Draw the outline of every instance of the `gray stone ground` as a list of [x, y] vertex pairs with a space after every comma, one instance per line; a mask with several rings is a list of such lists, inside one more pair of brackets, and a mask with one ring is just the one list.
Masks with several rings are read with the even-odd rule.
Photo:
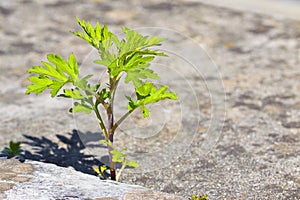
[[70, 200], [68, 199], [77, 200], [81, 199], [90, 200], [115, 200], [162, 199], [166, 200], [168, 199], [183, 200], [184, 198], [169, 194], [151, 190], [140, 186], [121, 183], [116, 183], [115, 181], [105, 180], [101, 180], [95, 176], [90, 175], [76, 171], [72, 168], [58, 167], [57, 165], [34, 161], [26, 161], [26, 163], [21, 163], [16, 159], [12, 159], [0, 158], [0, 168], [1, 172], [0, 176], [1, 180], [0, 189], [0, 199], [15, 200], [31, 199], [48, 200], [53, 199]]
[[[145, 132], [150, 129], [159, 134], [155, 138], [133, 139], [121, 131], [117, 144], [127, 147], [133, 157], [144, 162], [139, 171], [126, 170], [122, 181], [188, 197], [195, 191], [200, 194], [205, 193], [212, 199], [300, 199], [300, 167], [299, 163], [300, 137], [300, 54], [300, 22], [246, 12], [242, 12], [186, 1], [157, 1], [153, 0], [141, 2], [133, 0], [119, 1], [92, 0], [88, 1], [45, 1], [29, 0], [17, 1], [1, 0], [0, 5], [0, 37], [1, 41], [0, 58], [0, 122], [0, 147], [6, 146], [10, 140], [25, 141], [23, 147], [27, 152], [26, 157], [65, 166], [71, 166], [80, 171], [89, 173], [92, 168], [78, 164], [77, 160], [84, 160], [84, 155], [92, 154], [97, 156], [100, 148], [94, 142], [98, 140], [98, 127], [94, 126], [89, 117], [79, 116], [74, 117], [66, 112], [71, 103], [64, 100], [47, 98], [49, 94], [24, 96], [25, 87], [28, 83], [26, 71], [30, 66], [39, 64], [50, 53], [57, 53], [66, 57], [73, 51], [81, 63], [88, 63], [92, 57], [90, 48], [77, 38], [70, 34], [68, 30], [78, 30], [75, 20], [75, 16], [94, 22], [98, 20], [109, 25], [113, 31], [119, 31], [123, 25], [131, 28], [148, 27], [161, 27], [156, 33], [167, 33], [167, 29], [177, 31], [191, 38], [177, 37], [171, 34], [167, 50], [175, 52], [179, 49], [182, 54], [189, 59], [204, 58], [191, 49], [190, 38], [206, 50], [218, 67], [219, 74], [213, 73], [213, 67], [207, 69], [200, 67], [200, 72], [194, 72], [190, 66], [185, 66], [187, 70], [176, 75], [173, 70], [161, 72], [181, 98], [179, 102], [162, 104], [167, 112], [173, 113], [171, 119], [167, 118], [167, 122], [158, 125], [159, 131], [150, 126]], [[76, 127], [86, 147], [81, 147], [77, 139], [74, 143], [71, 132]], [[122, 129], [135, 134], [135, 128], [123, 126]], [[176, 148], [169, 152], [160, 147], [169, 145]], [[156, 115], [161, 117], [161, 111], [154, 107], [154, 123]], [[181, 66], [180, 60], [176, 60], [169, 65], [175, 67]], [[181, 102], [184, 116], [176, 109]], [[137, 118], [139, 129], [146, 122]], [[160, 159], [144, 155], [150, 151]], [[96, 73], [97, 67], [93, 65], [89, 73]], [[209, 88], [213, 83], [218, 83], [214, 91]], [[224, 97], [223, 91], [226, 95], [226, 106], [223, 111]], [[179, 134], [180, 124], [184, 128], [183, 135]], [[220, 73], [225, 88], [218, 81]], [[186, 138], [193, 139], [191, 145]], [[151, 170], [143, 173], [148, 166]], [[222, 114], [226, 113], [224, 123]], [[183, 79], [178, 75], [184, 73]], [[224, 129], [219, 130], [222, 124]]]

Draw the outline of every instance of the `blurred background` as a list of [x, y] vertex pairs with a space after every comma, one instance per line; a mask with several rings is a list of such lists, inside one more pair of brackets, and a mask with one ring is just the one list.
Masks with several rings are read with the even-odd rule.
[[300, 1], [298, 0], [245, 0], [194, 0], [196, 3], [196, 1], [214, 5], [222, 6], [236, 9], [255, 12], [268, 14], [279, 17], [287, 17], [293, 19], [300, 19]]

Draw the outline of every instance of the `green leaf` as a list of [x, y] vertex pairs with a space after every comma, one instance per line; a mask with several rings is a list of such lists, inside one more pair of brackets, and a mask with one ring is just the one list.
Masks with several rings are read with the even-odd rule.
[[120, 151], [116, 149], [114, 149], [110, 151], [113, 155], [112, 157], [112, 161], [115, 162], [120, 162], [120, 163], [124, 162], [124, 160], [126, 157], [126, 155]]
[[[80, 19], [77, 16], [76, 20], [83, 30], [82, 34], [78, 32], [72, 32], [77, 36], [83, 39], [97, 49], [99, 53], [101, 59], [94, 61], [95, 63], [106, 66], [108, 68], [111, 79], [117, 77], [123, 72], [127, 72], [126, 73], [125, 83], [131, 82], [136, 86], [134, 87], [139, 87], [143, 84], [143, 80], [150, 78], [153, 79], [159, 79], [158, 75], [153, 72], [153, 70], [149, 69], [149, 63], [157, 56], [166, 56], [165, 54], [156, 50], [150, 50], [146, 48], [153, 46], [158, 45], [163, 41], [167, 39], [163, 38], [143, 36], [136, 31], [125, 28], [121, 29], [127, 38], [120, 41], [119, 40], [116, 35], [108, 31], [107, 25], [102, 26], [97, 22], [95, 27], [92, 27], [90, 23]], [[112, 48], [114, 43], [117, 48], [118, 54], [115, 53]]]
[[103, 171], [107, 170], [107, 167], [104, 165], [100, 166], [100, 168], [101, 172], [105, 172]]
[[87, 114], [90, 114], [91, 113], [93, 109], [89, 106], [84, 104], [81, 104], [77, 102], [75, 102], [74, 105], [74, 107], [70, 109], [70, 112], [74, 113], [79, 112], [83, 112]]
[[205, 195], [198, 196], [194, 194], [193, 193], [191, 200], [209, 200], [208, 195], [205, 194]]
[[65, 83], [66, 82], [63, 82], [53, 81], [53, 84], [49, 86], [49, 88], [51, 91], [51, 97], [53, 97], [57, 95], [58, 91], [62, 88]]
[[137, 168], [139, 167], [139, 164], [134, 160], [130, 161], [127, 163], [127, 166]]
[[88, 75], [83, 78], [81, 79], [76, 79], [74, 83], [74, 86], [77, 86], [83, 90], [85, 90], [90, 87], [88, 87], [88, 81], [86, 81], [94, 75]]
[[146, 106], [142, 105], [141, 108], [142, 112], [144, 117], [149, 117], [150, 112], [148, 108]]
[[98, 95], [104, 100], [106, 100], [106, 99], [110, 98], [110, 92], [107, 88], [103, 88], [99, 93], [98, 91]]
[[102, 175], [103, 174], [106, 169], [107, 171], [107, 167], [104, 165], [102, 165], [98, 167], [93, 167], [93, 169], [97, 174], [101, 174]]
[[143, 80], [141, 79], [149, 79], [149, 78], [158, 80], [160, 78], [159, 77], [153, 70], [149, 69], [149, 62], [151, 62], [154, 58], [154, 56], [144, 55], [143, 54], [143, 53], [139, 51], [140, 52], [135, 52], [131, 54], [132, 55], [126, 57], [123, 62], [123, 70], [128, 74], [125, 78], [125, 83], [129, 83], [131, 80], [136, 88], [137, 88], [143, 85]]
[[128, 101], [129, 99], [128, 106], [127, 107], [129, 111], [131, 111], [135, 109], [140, 106], [142, 102], [138, 100], [136, 101], [134, 101], [134, 99], [130, 97], [127, 97]]
[[106, 169], [107, 171], [107, 167], [104, 165], [102, 165], [98, 167], [93, 167], [94, 172], [95, 172], [99, 175], [101, 175], [104, 179], [108, 179], [107, 178], [105, 174]]
[[42, 63], [47, 69], [44, 68], [39, 66], [34, 66], [28, 70], [29, 73], [33, 73], [40, 74], [42, 76], [49, 76], [55, 78], [59, 80], [66, 81], [68, 80], [68, 78], [64, 76], [64, 74], [59, 71], [50, 64], [46, 62], [42, 62]]
[[167, 92], [168, 86], [163, 86], [157, 90], [155, 86], [153, 86], [149, 95], [145, 98], [144, 103], [145, 105], [150, 103], [154, 103], [161, 100], [168, 98], [168, 99], [177, 100], [178, 98], [176, 94], [172, 92]]
[[150, 82], [148, 82], [146, 83], [140, 87], [136, 88], [136, 93], [138, 97], [138, 99], [147, 98], [145, 97], [150, 96], [151, 93], [155, 93], [156, 89], [156, 87]]
[[115, 35], [110, 32], [109, 32], [107, 27], [105, 24], [103, 27], [97, 22], [95, 27], [93, 27], [90, 23], [80, 19], [81, 18], [76, 17], [76, 20], [83, 30], [83, 32], [82, 33], [76, 32], [72, 32], [72, 33], [81, 38], [101, 52], [99, 52], [100, 54], [104, 53], [108, 53], [109, 49], [112, 45], [114, 36]]
[[137, 98], [136, 102], [133, 98], [129, 97], [128, 96], [129, 101], [128, 106], [127, 106], [129, 110], [133, 110], [137, 108], [137, 107], [141, 107], [142, 112], [144, 117], [148, 117], [149, 115], [149, 111], [147, 107], [145, 106], [148, 104], [157, 102], [164, 99], [168, 99], [177, 100], [178, 98], [176, 94], [172, 92], [168, 92], [168, 86], [163, 86], [158, 89], [150, 82], [146, 82], [145, 84], [137, 88], [136, 89], [136, 94]]
[[26, 94], [34, 93], [39, 94], [45, 90], [49, 88], [52, 97], [56, 96], [59, 91], [65, 84], [69, 82], [74, 83], [78, 80], [78, 65], [74, 55], [72, 53], [69, 57], [68, 62], [58, 55], [50, 54], [47, 57], [50, 63], [42, 62], [43, 66], [34, 66], [27, 71], [31, 73], [37, 74], [28, 78], [33, 83], [27, 86]]
[[125, 33], [126, 37], [126, 40], [122, 40], [122, 41], [116, 44], [119, 50], [119, 54], [121, 55], [132, 51], [141, 50], [151, 46], [158, 45], [160, 45], [161, 42], [166, 40], [166, 38], [162, 38], [154, 37], [149, 38], [148, 36], [144, 36], [140, 34], [136, 31], [128, 29], [129, 28], [124, 27], [123, 29], [122, 27], [122, 32]]
[[38, 76], [33, 76], [29, 77], [29, 82], [30, 80], [33, 84], [27, 86], [26, 94], [31, 94], [29, 93], [35, 92], [36, 94], [40, 94], [42, 92], [46, 89], [53, 84], [53, 80], [49, 79], [44, 76], [36, 77]]
[[[96, 60], [95, 63], [106, 66], [109, 69], [110, 77], [114, 78], [119, 76], [122, 71], [128, 73], [125, 79], [126, 83], [132, 81], [136, 88], [142, 85], [143, 81], [142, 79], [146, 79], [150, 78], [155, 79], [159, 79], [158, 75], [148, 68], [151, 61], [157, 56], [165, 56], [167, 55], [156, 50], [150, 50], [146, 48], [156, 45], [160, 45], [160, 43], [166, 39], [163, 38], [143, 36], [137, 32], [124, 27], [122, 30], [126, 35], [126, 39], [119, 41], [116, 35], [108, 32], [106, 25], [100, 30], [102, 38], [99, 41], [99, 45], [96, 47], [100, 54], [101, 60]], [[117, 55], [110, 49], [113, 43], [115, 44], [118, 50], [118, 54]], [[86, 24], [85, 22], [82, 24]]]
[[[70, 76], [72, 76], [73, 80], [77, 80], [76, 79], [78, 76], [78, 64], [74, 55], [75, 54], [70, 54], [69, 59], [68, 57], [69, 67], [70, 67], [72, 72], [71, 72]], [[73, 78], [73, 74], [75, 75]]]
[[98, 175], [101, 174], [100, 171], [99, 167], [93, 167], [93, 171], [97, 173]]
[[20, 148], [21, 142], [16, 142], [10, 141], [9, 146], [9, 147], [11, 151], [10, 152], [14, 155], [16, 155], [20, 153], [21, 149]]
[[[56, 66], [57, 71], [66, 73], [70, 77], [67, 79], [76, 80], [78, 76], [78, 68], [76, 60], [73, 54], [72, 53], [69, 57], [69, 61], [71, 61], [71, 63], [69, 63], [61, 57], [62, 56], [52, 54], [48, 54], [47, 59]], [[76, 62], [76, 64], [73, 63]]]
[[19, 155], [22, 151], [21, 147], [20, 149], [21, 142], [16, 142], [10, 141], [9, 143], [9, 147], [5, 147], [3, 151], [1, 152], [8, 154], [10, 156], [15, 156]]
[[77, 89], [66, 89], [62, 90], [65, 92], [62, 94], [58, 95], [58, 97], [73, 98], [75, 100], [81, 100], [86, 98], [81, 94], [80, 90], [76, 88]]

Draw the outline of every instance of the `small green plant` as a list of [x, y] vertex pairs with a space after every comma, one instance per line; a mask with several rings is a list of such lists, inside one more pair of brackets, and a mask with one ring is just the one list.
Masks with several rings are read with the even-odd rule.
[[105, 173], [105, 172], [107, 169], [108, 168], [104, 165], [100, 165], [102, 166], [93, 167], [94, 172], [96, 172], [99, 176], [100, 174], [102, 178], [107, 179], [107, 177]]
[[[122, 171], [126, 166], [139, 167], [135, 161], [129, 161], [123, 151], [117, 150], [113, 145], [115, 131], [124, 120], [136, 109], [140, 108], [144, 117], [149, 117], [149, 111], [146, 105], [165, 99], [178, 100], [176, 93], [168, 91], [168, 86], [163, 86], [159, 87], [155, 86], [151, 79], [159, 79], [159, 76], [150, 69], [150, 63], [156, 56], [167, 56], [166, 54], [157, 50], [150, 48], [161, 44], [166, 38], [150, 37], [144, 36], [133, 30], [126, 28], [122, 28], [122, 32], [126, 35], [124, 39], [119, 39], [116, 35], [109, 31], [106, 25], [102, 26], [97, 22], [94, 28], [89, 22], [76, 18], [78, 23], [84, 32], [74, 32], [72, 33], [81, 38], [98, 51], [99, 55], [99, 60], [93, 61], [96, 63], [107, 68], [107, 72], [109, 76], [106, 84], [98, 82], [92, 86], [88, 80], [93, 75], [88, 75], [84, 77], [79, 76], [78, 65], [75, 57], [72, 53], [67, 60], [58, 55], [50, 54], [47, 56], [48, 62], [42, 62], [43, 66], [33, 66], [27, 72], [35, 74], [28, 79], [33, 83], [29, 85], [28, 84], [26, 94], [34, 93], [38, 94], [42, 93], [46, 89], [50, 90], [51, 97], [62, 97], [74, 99], [74, 105], [69, 111], [73, 113], [82, 112], [89, 114], [94, 112], [97, 118], [105, 140], [100, 142], [105, 143], [108, 149], [110, 165], [110, 174], [111, 180], [119, 180]], [[120, 80], [124, 76], [125, 83], [132, 83], [135, 89], [135, 96], [125, 96], [129, 100], [127, 105], [128, 111], [116, 121], [114, 117], [114, 99]], [[116, 178], [116, 162], [122, 163], [121, 169]], [[107, 119], [105, 122], [100, 113], [100, 109], [104, 109]], [[99, 174], [103, 174], [104, 169], [99, 169]], [[61, 88], [67, 85], [71, 85], [71, 88]]]
[[9, 158], [19, 155], [22, 151], [21, 147], [19, 146], [21, 146], [21, 142], [16, 142], [10, 141], [9, 143], [9, 147], [5, 147], [3, 151], [1, 151], [9, 157]]
[[[126, 148], [121, 149], [123, 150], [117, 150], [117, 149], [113, 147], [112, 143], [109, 141], [104, 140], [100, 140], [100, 142], [109, 146], [114, 149], [111, 152], [113, 156], [112, 157], [113, 162], [117, 163], [121, 163], [121, 167], [119, 172], [116, 177], [116, 181], [119, 181], [121, 177], [123, 171], [127, 166], [136, 168], [140, 166], [138, 164], [137, 162], [133, 160], [129, 161], [127, 157], [123, 152]], [[93, 169], [99, 176], [100, 174], [102, 178], [106, 179], [105, 171], [107, 170], [107, 167], [104, 165], [96, 167], [93, 168]]]
[[191, 200], [209, 200], [208, 196], [206, 195], [196, 196], [198, 195], [193, 194], [191, 198]]

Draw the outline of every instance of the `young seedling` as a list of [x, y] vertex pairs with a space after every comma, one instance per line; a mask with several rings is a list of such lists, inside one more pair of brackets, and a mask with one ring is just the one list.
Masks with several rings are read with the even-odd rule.
[[104, 165], [99, 166], [93, 167], [94, 172], [95, 172], [99, 175], [104, 179], [107, 179], [107, 177], [105, 173], [105, 172], [107, 169], [108, 168]]
[[[150, 63], [156, 56], [166, 56], [166, 54], [157, 50], [150, 48], [161, 44], [165, 38], [143, 36], [136, 31], [126, 28], [122, 28], [122, 32], [126, 35], [124, 39], [119, 39], [116, 35], [109, 31], [106, 25], [102, 26], [97, 22], [95, 27], [77, 17], [77, 21], [84, 32], [74, 32], [72, 33], [81, 38], [97, 50], [99, 54], [99, 60], [93, 61], [96, 63], [107, 68], [107, 72], [109, 77], [105, 85], [99, 82], [92, 86], [87, 80], [93, 75], [88, 75], [84, 77], [79, 76], [78, 65], [75, 57], [72, 53], [67, 60], [58, 55], [50, 54], [47, 56], [48, 62], [42, 62], [43, 66], [33, 66], [27, 72], [35, 74], [28, 79], [33, 83], [27, 86], [26, 94], [34, 93], [38, 94], [42, 93], [46, 89], [50, 90], [51, 98], [56, 96], [74, 99], [74, 105], [69, 111], [73, 113], [82, 112], [89, 114], [94, 112], [96, 116], [105, 139], [101, 141], [107, 145], [109, 156], [111, 180], [119, 180], [122, 171], [126, 166], [137, 167], [136, 161], [129, 161], [124, 153], [118, 150], [113, 146], [115, 131], [124, 120], [136, 109], [140, 108], [144, 117], [149, 117], [149, 111], [146, 105], [165, 99], [178, 100], [176, 93], [168, 91], [168, 86], [156, 87], [150, 79], [159, 79], [159, 76], [150, 69]], [[120, 81], [122, 76], [125, 76], [125, 83], [132, 83], [135, 89], [135, 97], [125, 96], [128, 100], [128, 111], [119, 119], [115, 121], [114, 114], [114, 98]], [[116, 162], [122, 162], [122, 167], [116, 178]], [[104, 109], [107, 119], [107, 124], [103, 119], [100, 113], [100, 109]], [[67, 84], [73, 87], [69, 89], [61, 89]]]
[[188, 199], [193, 200], [209, 200], [208, 195], [204, 194], [205, 195], [201, 195], [199, 196], [195, 194], [196, 192], [197, 191], [193, 191], [192, 197]]
[[21, 146], [21, 143], [20, 142], [16, 142], [10, 141], [9, 143], [9, 147], [5, 147], [3, 151], [1, 152], [4, 153], [6, 155], [7, 155], [8, 158], [13, 158], [11, 157], [17, 156], [23, 151], [20, 146]]
[[196, 196], [198, 195], [193, 194], [191, 198], [191, 200], [209, 200], [208, 196], [206, 195]]

